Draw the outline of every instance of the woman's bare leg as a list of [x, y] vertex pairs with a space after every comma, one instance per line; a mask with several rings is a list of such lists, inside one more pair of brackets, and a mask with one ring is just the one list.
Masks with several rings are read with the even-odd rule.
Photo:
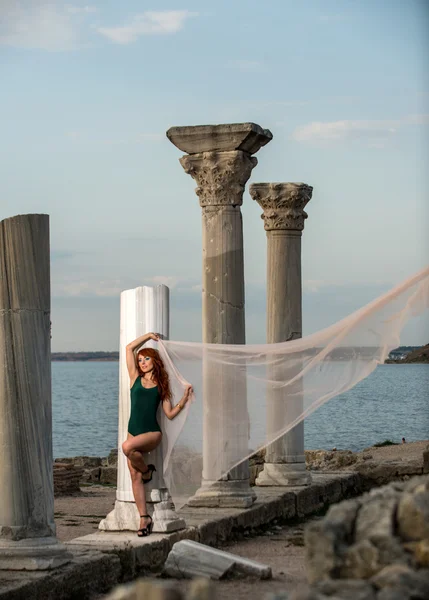
[[155, 449], [159, 444], [161, 442], [162, 436], [161, 432], [149, 432], [135, 436], [128, 433], [127, 440], [122, 445], [123, 451], [129, 461], [131, 462], [132, 466], [142, 474], [147, 473], [147, 467], [142, 454]]
[[[145, 494], [144, 484], [141, 476], [141, 472], [133, 467], [131, 461], [127, 459], [128, 468], [129, 468], [131, 477], [133, 493], [135, 500], [136, 505], [140, 515], [147, 515], [147, 508]], [[140, 517], [140, 528], [145, 528], [150, 520], [148, 518], [144, 518]]]

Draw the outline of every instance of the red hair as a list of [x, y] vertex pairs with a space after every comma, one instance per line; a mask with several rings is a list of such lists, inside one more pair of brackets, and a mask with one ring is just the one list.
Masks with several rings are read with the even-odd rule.
[[136, 360], [136, 364], [139, 376], [143, 376], [143, 373], [140, 368], [138, 362], [139, 356], [146, 356], [151, 358], [153, 362], [153, 366], [152, 377], [158, 386], [162, 400], [170, 400], [172, 397], [169, 378], [167, 371], [165, 369], [164, 364], [158, 351], [152, 348], [143, 348], [137, 353]]

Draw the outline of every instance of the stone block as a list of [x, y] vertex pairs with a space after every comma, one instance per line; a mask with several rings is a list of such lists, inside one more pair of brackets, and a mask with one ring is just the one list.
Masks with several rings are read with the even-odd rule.
[[414, 550], [414, 556], [416, 561], [419, 566], [429, 568], [429, 539], [425, 539], [416, 543]]
[[118, 460], [118, 450], [117, 448], [111, 450], [107, 458], [107, 462], [108, 466], [117, 466]]
[[263, 564], [192, 541], [188, 540], [183, 540], [174, 544], [167, 558], [163, 571], [165, 575], [178, 578], [190, 578], [200, 576], [209, 577], [212, 579], [220, 579], [237, 575], [249, 575], [257, 577], [260, 579], [270, 579], [272, 576], [271, 568]]
[[257, 478], [260, 473], [263, 469], [264, 465], [262, 464], [250, 464], [249, 467], [249, 484], [250, 486], [254, 486]]
[[117, 467], [101, 467], [100, 472], [100, 483], [103, 484], [111, 484], [116, 485], [117, 481]]
[[429, 445], [423, 452], [423, 472], [424, 474], [428, 474], [429, 472]]
[[427, 600], [429, 597], [429, 570], [425, 569], [414, 571], [404, 565], [389, 565], [384, 568], [371, 579], [371, 583], [378, 589], [389, 588], [402, 591], [403, 590], [405, 594], [409, 594], [414, 600]]
[[97, 467], [101, 466], [103, 460], [99, 457], [82, 456], [78, 456], [73, 459], [73, 464], [78, 467], [91, 468]]
[[399, 492], [390, 487], [379, 490], [375, 490], [368, 495], [366, 502], [363, 502], [357, 517], [355, 527], [355, 542], [359, 543], [368, 540], [377, 547], [378, 553], [379, 569], [383, 566], [396, 562], [407, 562], [407, 556], [399, 540], [394, 535], [394, 531], [396, 512], [399, 499]]
[[369, 540], [363, 540], [347, 548], [343, 554], [343, 563], [339, 571], [339, 576], [342, 578], [368, 579], [379, 571], [383, 566], [380, 557], [379, 549]]
[[260, 128], [260, 126], [253, 123], [240, 123], [238, 124], [228, 124], [195, 126], [173, 127], [167, 131], [167, 137], [175, 146], [185, 153], [192, 154], [215, 151], [229, 151], [240, 150], [252, 154], [256, 153], [260, 148], [272, 140], [272, 134], [269, 130]]
[[318, 583], [315, 587], [316, 590], [329, 597], [333, 596], [350, 600], [375, 600], [376, 598], [375, 592], [373, 587], [369, 582], [356, 579], [328, 579]]
[[429, 491], [422, 486], [417, 487], [414, 493], [404, 493], [399, 503], [397, 514], [398, 530], [400, 535], [406, 540], [422, 540], [429, 537]]
[[119, 580], [121, 576], [121, 568], [120, 559], [112, 554], [104, 554], [94, 551], [88, 551], [82, 552], [74, 550], [72, 558], [68, 564], [53, 570], [45, 572], [25, 572], [19, 573], [8, 571], [0, 571], [0, 600], [56, 600], [70, 598], [77, 598], [84, 600], [97, 596], [111, 589]]
[[394, 461], [379, 463], [373, 460], [368, 460], [355, 465], [356, 472], [360, 474], [368, 487], [384, 485], [396, 479], [400, 479], [409, 476], [422, 474], [423, 469], [421, 460], [415, 459], [404, 462]]
[[340, 501], [342, 497], [341, 479], [326, 479], [325, 481], [318, 483], [314, 483], [308, 487], [304, 487], [296, 491], [297, 509], [297, 517], [302, 518], [308, 515], [316, 513], [322, 510], [330, 504]]
[[412, 600], [411, 594], [402, 589], [398, 589], [398, 590], [390, 588], [383, 588], [377, 595], [377, 600]]
[[335, 577], [343, 566], [343, 556], [352, 541], [355, 521], [360, 502], [356, 500], [349, 500], [331, 507], [323, 520], [309, 525], [305, 530], [305, 541], [307, 556], [308, 578], [311, 583], [327, 577]]
[[[71, 560], [71, 555], [66, 551], [66, 547], [53, 537], [47, 538], [38, 537], [32, 538], [25, 538], [17, 541], [13, 541], [9, 539], [4, 539], [0, 536], [0, 570], [19, 571], [29, 571], [48, 570], [55, 569], [67, 563]], [[4, 527], [0, 527], [0, 534], [9, 528]]]
[[99, 483], [100, 481], [100, 474], [101, 468], [99, 467], [94, 467], [96, 468], [85, 469], [81, 477], [81, 482], [84, 483]]
[[342, 495], [344, 499], [352, 497], [356, 497], [364, 492], [364, 490], [361, 477], [356, 473], [349, 473], [342, 477], [341, 480]]
[[77, 467], [72, 463], [54, 463], [53, 468], [54, 496], [69, 495], [80, 491], [80, 482], [84, 471], [82, 467]]

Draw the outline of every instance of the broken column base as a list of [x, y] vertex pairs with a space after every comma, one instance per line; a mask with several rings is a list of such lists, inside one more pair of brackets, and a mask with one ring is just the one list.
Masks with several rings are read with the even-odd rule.
[[15, 541], [0, 539], [0, 570], [34, 571], [39, 570], [47, 570], [54, 569], [68, 563], [72, 558], [71, 554], [67, 552], [66, 546], [62, 544], [54, 537], [48, 537], [46, 538], [26, 538], [21, 540]]
[[311, 476], [310, 472], [306, 470], [306, 466], [305, 462], [289, 463], [265, 463], [262, 471], [261, 471], [256, 479], [255, 484], [259, 486], [305, 486], [311, 484]]
[[[186, 528], [185, 520], [179, 517], [175, 511], [171, 498], [167, 490], [153, 490], [151, 494], [151, 501], [147, 501], [148, 514], [152, 516], [153, 522], [153, 531], [160, 533], [168, 533], [180, 530]], [[116, 500], [114, 509], [99, 523], [99, 529], [105, 531], [137, 531], [139, 528], [139, 513], [136, 504], [132, 502]], [[154, 500], [154, 494], [159, 495], [159, 499]]]
[[187, 505], [191, 507], [228, 507], [247, 508], [251, 506], [256, 498], [256, 494], [249, 484], [249, 479], [241, 480], [223, 480], [215, 481], [203, 480], [201, 488], [198, 489], [195, 495], [188, 500]]

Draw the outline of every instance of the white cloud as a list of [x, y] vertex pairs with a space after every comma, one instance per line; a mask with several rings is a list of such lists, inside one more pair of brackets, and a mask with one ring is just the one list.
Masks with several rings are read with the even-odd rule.
[[134, 17], [129, 25], [114, 27], [100, 27], [96, 29], [100, 34], [106, 37], [112, 42], [125, 45], [135, 42], [141, 35], [169, 34], [176, 33], [184, 27], [185, 21], [189, 18], [198, 14], [187, 10], [177, 10], [175, 11], [147, 11]]
[[32, 0], [2, 0], [1, 10], [2, 12], [0, 24], [0, 45], [22, 48], [35, 48], [52, 51], [61, 51], [73, 49], [79, 45], [79, 25], [83, 15], [94, 12], [90, 6], [80, 8], [70, 5], [61, 5], [54, 1]]
[[353, 141], [362, 139], [376, 147], [381, 147], [403, 127], [411, 125], [425, 125], [429, 123], [429, 115], [410, 115], [401, 119], [395, 120], [345, 120], [330, 122], [313, 122], [295, 129], [291, 136], [295, 141], [302, 142], [326, 142], [331, 143], [345, 141]]

